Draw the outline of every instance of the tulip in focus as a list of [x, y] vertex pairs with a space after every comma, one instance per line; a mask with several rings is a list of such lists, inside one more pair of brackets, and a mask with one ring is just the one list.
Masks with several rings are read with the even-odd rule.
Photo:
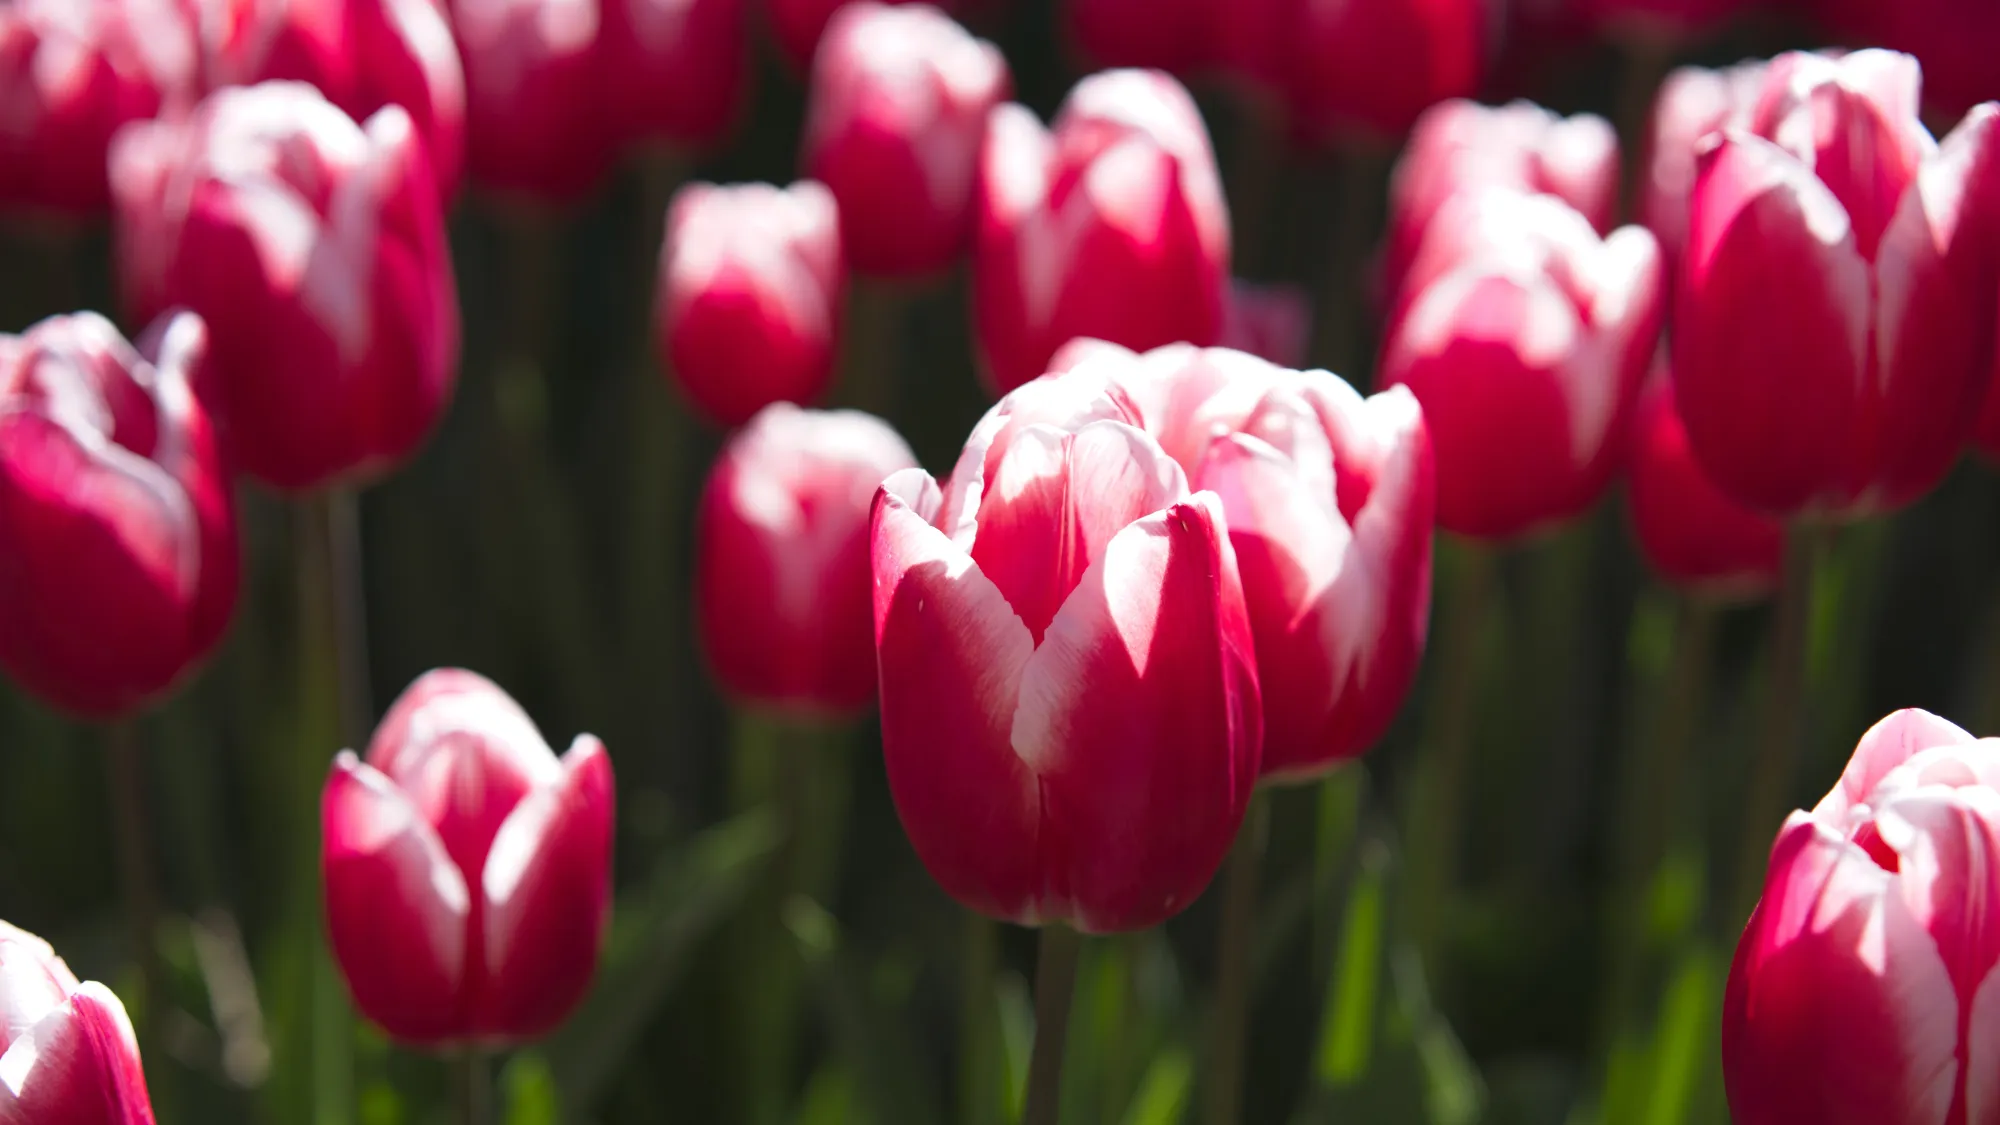
[[610, 865], [615, 796], [611, 763], [597, 738], [582, 734], [559, 760], [527, 715], [496, 685], [470, 672], [447, 669], [428, 672], [405, 690], [378, 727], [364, 760], [344, 750], [335, 762], [321, 799], [324, 910], [332, 951], [357, 1008], [396, 1041], [434, 1047], [519, 1043], [540, 1038], [558, 1025], [582, 998], [593, 976], [610, 908]]
[[1080, 371], [1032, 381], [1003, 398], [979, 424], [944, 488], [918, 468], [897, 473], [884, 483], [873, 512], [874, 613], [886, 768], [900, 818], [921, 860], [946, 891], [975, 911], [1022, 924], [1066, 923], [1088, 933], [1142, 929], [1179, 913], [1202, 891], [1235, 838], [1257, 777], [1262, 734], [1251, 628], [1220, 502], [1213, 493], [1189, 493], [1181, 467], [1136, 422], [1130, 402], [1113, 385]]
[[1675, 390], [1693, 449], [1718, 486], [1742, 503], [1780, 515], [1820, 512], [1851, 516], [1897, 508], [1929, 490], [1947, 472], [1971, 432], [1992, 376], [1995, 304], [2000, 303], [2000, 107], [1980, 106], [1939, 146], [1917, 119], [1919, 69], [1909, 56], [1867, 49], [1836, 60], [1810, 54], [1785, 54], [1771, 64], [1748, 130], [1726, 131], [1700, 158], [1675, 309]]
[[47, 942], [0, 920], [0, 1121], [10, 1125], [153, 1125], [154, 1119], [136, 1039], [124, 1007], [113, 993], [97, 981], [80, 982]]
[[974, 38], [937, 9], [924, 4], [892, 7], [870, 1], [841, 8], [823, 36], [812, 70], [802, 163], [807, 175], [827, 185], [838, 202], [843, 245], [854, 270], [865, 274], [895, 276], [932, 274], [951, 266], [970, 239], [976, 170], [989, 113], [1010, 93], [1011, 80], [1005, 59], [991, 43]]
[[1627, 497], [1632, 526], [1643, 556], [1657, 573], [1674, 585], [1707, 595], [1726, 598], [1757, 597], [1771, 593], [1781, 580], [1785, 548], [1783, 524], [1769, 516], [1743, 507], [1725, 496], [1707, 477], [1689, 449], [1685, 429], [1675, 408], [1671, 382], [1663, 370], [1642, 393], [1634, 420]]
[[307, 85], [267, 83], [215, 93], [186, 122], [150, 122], [127, 129], [112, 150], [120, 278], [128, 305], [143, 317], [175, 304], [192, 308], [209, 324], [212, 347], [197, 390], [216, 413], [234, 465], [276, 488], [302, 490], [375, 477], [411, 456], [438, 421], [455, 383], [459, 335], [455, 284], [436, 190], [409, 115], [392, 105], [359, 126]]
[[1490, 541], [1506, 541], [1573, 517], [1593, 504], [1622, 465], [1631, 410], [1655, 350], [1662, 314], [1659, 253], [1651, 234], [1629, 225], [1601, 239], [1583, 216], [1553, 196], [1486, 188], [1456, 197], [1439, 211], [1413, 264], [1383, 344], [1382, 385], [1407, 385], [1423, 406], [1438, 461], [1438, 523], [1452, 532]]
[[451, 0], [451, 12], [465, 76], [467, 99], [467, 161], [473, 178], [496, 192], [542, 203], [570, 203], [587, 194], [606, 174], [624, 137], [605, 88], [611, 76], [599, 44], [605, 33], [601, 0]]
[[876, 491], [890, 474], [916, 466], [915, 456], [887, 422], [855, 411], [810, 411], [778, 402], [759, 412], [724, 448], [703, 491], [696, 532], [696, 605], [703, 652], [730, 696], [769, 707], [812, 715], [845, 715], [863, 710], [875, 701], [869, 515]]
[[1288, 285], [1258, 285], [1237, 279], [1231, 282], [1218, 346], [1249, 353], [1282, 367], [1297, 368], [1304, 364], [1311, 336], [1311, 298], [1304, 290]]
[[162, 320], [135, 349], [102, 316], [85, 313], [42, 321], [19, 336], [0, 335], [0, 664], [33, 693], [68, 712], [95, 718], [119, 718], [164, 694], [215, 648], [232, 615], [238, 592], [239, 550], [232, 499], [208, 419], [189, 385], [207, 344], [200, 319], [184, 312]]
[[697, 182], [681, 189], [671, 202], [659, 270], [654, 324], [668, 371], [696, 406], [723, 426], [741, 425], [773, 401], [812, 402], [824, 392], [833, 371], [845, 283], [837, 204], [829, 191], [816, 181], [803, 181], [782, 189], [766, 184], [718, 185]]
[[1904, 710], [1888, 716], [1864, 735], [1837, 786], [1810, 812], [1792, 812], [1773, 845], [1763, 895], [1738, 945], [1725, 996], [1722, 1029], [1723, 1076], [1736, 1125], [1794, 1125], [1805, 1122], [1980, 1124], [2000, 1110], [2000, 1044], [1991, 1033], [2000, 1010], [2000, 899], [1994, 895], [2000, 848], [2000, 740], [1978, 739], [1926, 711]]
[[1073, 88], [1049, 132], [1018, 104], [1001, 105], [990, 117], [980, 175], [973, 283], [975, 329], [989, 379], [1003, 392], [1042, 374], [1057, 349], [1076, 337], [1095, 337], [1138, 350], [1181, 341], [1211, 345], [1222, 331], [1229, 276], [1229, 217], [1205, 126], [1187, 90], [1163, 72], [1126, 70], [1094, 74]]
[[623, 131], [633, 138], [702, 147], [716, 143], [741, 114], [749, 92], [749, 0], [602, 0], [601, 74], [608, 90], [607, 109], [623, 118]]

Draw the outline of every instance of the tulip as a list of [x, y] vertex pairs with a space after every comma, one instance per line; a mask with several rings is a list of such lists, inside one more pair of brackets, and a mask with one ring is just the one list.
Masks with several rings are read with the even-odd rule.
[[1761, 900], [1740, 940], [1726, 989], [1722, 1029], [1723, 1075], [1736, 1125], [1791, 1125], [1796, 1122], [1979, 1123], [1992, 1120], [1996, 1107], [1993, 1025], [2000, 928], [1992, 882], [2000, 851], [2000, 741], [1978, 739], [1926, 711], [1904, 710], [1888, 716], [1864, 735], [1838, 784], [1811, 812], [1793, 811], [1772, 848]]
[[746, 0], [602, 0], [602, 76], [609, 92], [607, 102], [623, 120], [624, 131], [634, 138], [697, 146], [714, 145], [740, 116], [749, 91], [749, 15]]
[[0, 920], [0, 1122], [9, 1125], [153, 1125], [154, 1119], [134, 1031], [121, 1002], [97, 981], [80, 982], [47, 942]]
[[1067, 0], [1065, 7], [1069, 31], [1085, 55], [1098, 67], [1153, 67], [1174, 73], [1187, 73], [1213, 59], [1214, 3], [1210, 0]]
[[1282, 367], [1298, 368], [1304, 364], [1311, 333], [1311, 300], [1304, 290], [1288, 285], [1257, 285], [1240, 280], [1231, 281], [1218, 346], [1251, 354]]
[[1404, 134], [1427, 108], [1448, 98], [1472, 96], [1480, 83], [1494, 18], [1488, 0], [1352, 0], [1331, 4], [1309, 0], [1291, 0], [1298, 14], [1280, 33], [1280, 50], [1287, 55], [1283, 77], [1301, 124], [1325, 134], [1352, 131], [1394, 138]]
[[829, 25], [813, 63], [802, 159], [806, 174], [826, 185], [838, 201], [842, 242], [854, 269], [865, 274], [903, 276], [934, 273], [949, 267], [969, 243], [977, 163], [989, 113], [1008, 95], [1012, 81], [1004, 58], [992, 44], [971, 36], [938, 9], [922, 4], [894, 7], [868, 1], [843, 8]]
[[1660, 242], [1669, 270], [1677, 269], [1687, 240], [1689, 199], [1694, 185], [1698, 152], [1708, 137], [1729, 128], [1744, 128], [1759, 98], [1768, 62], [1755, 60], [1716, 70], [1690, 66], [1673, 70], [1662, 84], [1654, 102], [1639, 189], [1641, 218]]
[[803, 181], [783, 189], [766, 184], [725, 185], [694, 183], [679, 190], [670, 205], [659, 269], [655, 314], [658, 343], [667, 369], [694, 404], [722, 425], [741, 425], [773, 401], [810, 402], [821, 396], [832, 374], [845, 281], [837, 208], [831, 193], [820, 183]]
[[496, 192], [544, 203], [570, 203], [589, 193], [609, 169], [622, 136], [603, 86], [610, 78], [599, 43], [605, 34], [599, 0], [451, 0], [451, 10], [465, 76], [467, 97], [467, 159], [472, 176]]
[[1041, 374], [1058, 347], [1083, 335], [1138, 349], [1181, 341], [1210, 345], [1221, 331], [1229, 277], [1229, 218], [1207, 133], [1192, 99], [1180, 84], [1161, 72], [1126, 70], [1093, 74], [1070, 92], [1050, 133], [1022, 106], [1009, 103], [992, 111], [979, 178], [973, 278], [974, 322], [987, 376], [1003, 393]]
[[1995, 49], [2000, 46], [2000, 8], [1981, 0], [1896, 0], [1891, 4], [1874, 0], [1817, 0], [1808, 6], [1842, 38], [1855, 43], [1886, 47], [1912, 54], [1920, 61], [1925, 78], [1924, 99], [1934, 111], [1954, 118], [1962, 115], [1979, 102], [2000, 99], [2000, 75], [1993, 63]]
[[376, 476], [410, 456], [436, 425], [455, 381], [459, 330], [455, 288], [436, 190], [409, 115], [393, 105], [358, 126], [311, 88], [297, 83], [270, 83], [214, 93], [186, 123], [153, 122], [131, 127], [113, 145], [112, 173], [117, 195], [119, 271], [128, 302], [143, 317], [172, 304], [193, 308], [208, 322], [214, 342], [197, 390], [217, 412], [227, 450], [238, 467], [277, 488], [301, 490]]
[[703, 651], [730, 695], [778, 709], [809, 714], [847, 714], [861, 711], [876, 698], [868, 530], [874, 493], [890, 474], [917, 465], [907, 445], [885, 421], [855, 411], [813, 412], [777, 402], [758, 413], [724, 448], [703, 490], [697, 525], [696, 603]]
[[1784, 562], [1784, 527], [1778, 520], [1733, 502], [1710, 481], [1689, 449], [1686, 432], [1675, 407], [1670, 377], [1662, 370], [1642, 392], [1634, 422], [1627, 497], [1633, 530], [1642, 554], [1655, 571], [1671, 583], [1708, 595], [1728, 598], [1765, 596], [1779, 584]]
[[[838, 12], [855, 0], [765, 0], [765, 14], [771, 34], [785, 59], [802, 71], [812, 63], [825, 32]], [[933, 3], [951, 15], [960, 15], [995, 6], [998, 0], [879, 0], [887, 4]]]
[[547, 1034], [574, 1008], [591, 982], [609, 912], [614, 793], [611, 764], [600, 741], [582, 734], [559, 760], [526, 714], [498, 686], [470, 672], [443, 668], [424, 674], [403, 693], [377, 728], [364, 760], [344, 750], [334, 764], [321, 799], [324, 912], [332, 950], [357, 1008], [395, 1040], [433, 1047], [525, 1042]]
[[1917, 120], [1919, 72], [1910, 57], [1871, 49], [1837, 59], [1790, 53], [1772, 62], [1748, 131], [1726, 131], [1700, 158], [1675, 309], [1675, 392], [1694, 452], [1720, 488], [1743, 504], [1786, 516], [1810, 512], [1854, 516], [1907, 504], [1942, 479], [1970, 434], [1992, 375], [1995, 304], [2000, 297], [2000, 155], [2000, 108], [1981, 106], [1939, 146]]
[[1618, 201], [1619, 149], [1616, 135], [1604, 119], [1587, 113], [1565, 118], [1521, 100], [1495, 108], [1456, 98], [1429, 108], [1418, 120], [1391, 179], [1387, 244], [1383, 269], [1384, 292], [1393, 298], [1440, 209], [1455, 196], [1480, 187], [1499, 187], [1555, 195], [1582, 214], [1599, 233], [1611, 230]]
[[1402, 301], [1385, 336], [1381, 373], [1383, 386], [1407, 385], [1422, 404], [1438, 460], [1438, 523], [1452, 532], [1487, 540], [1508, 540], [1574, 517], [1593, 504], [1622, 463], [1631, 409], [1655, 349], [1662, 313], [1659, 253], [1650, 233], [1626, 226], [1601, 239], [1583, 216], [1554, 197], [1489, 188], [1458, 196], [1440, 210], [1410, 270]]
[[1003, 398], [980, 422], [943, 489], [919, 468], [899, 472], [883, 483], [873, 513], [874, 614], [886, 768], [899, 815], [920, 859], [946, 891], [975, 911], [1023, 924], [1067, 923], [1084, 932], [1126, 931], [1153, 925], [1185, 908], [1205, 887], [1236, 835], [1257, 776], [1262, 737], [1251, 628], [1219, 498], [1189, 491], [1182, 470], [1141, 427], [1123, 393], [1083, 371], [1033, 381]]
[[86, 313], [46, 320], [19, 336], [0, 335], [0, 664], [32, 692], [68, 712], [103, 719], [127, 714], [164, 694], [214, 649], [230, 620], [238, 593], [239, 555], [233, 503], [209, 422], [189, 383], [207, 345], [200, 318], [183, 313], [161, 321], [135, 350], [102, 316]]
[[102, 213], [111, 201], [106, 175], [106, 150], [121, 125], [191, 104], [199, 82], [199, 55], [191, 24], [170, 0], [15, 0], [0, 7], [0, 207], [26, 207], [74, 215]]

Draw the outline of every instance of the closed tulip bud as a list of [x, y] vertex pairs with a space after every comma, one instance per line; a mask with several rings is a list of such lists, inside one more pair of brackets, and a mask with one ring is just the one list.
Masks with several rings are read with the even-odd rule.
[[830, 23], [813, 63], [802, 162], [807, 174], [827, 186], [838, 202], [843, 246], [856, 272], [897, 277], [928, 274], [948, 268], [964, 250], [970, 236], [977, 163], [989, 113], [1008, 96], [1012, 84], [1005, 60], [994, 45], [971, 36], [938, 9], [922, 4], [894, 7], [866, 1], [844, 7]]
[[1767, 61], [1755, 60], [1716, 70], [1686, 66], [1672, 71], [1660, 87], [1652, 109], [1639, 194], [1640, 218], [1659, 240], [1668, 269], [1677, 271], [1686, 242], [1690, 203], [1700, 150], [1709, 136], [1729, 128], [1742, 128], [1748, 121], [1762, 90]]
[[1793, 812], [1773, 846], [1761, 900], [1739, 942], [1725, 994], [1721, 1043], [1729, 1108], [1736, 1125], [1791, 1125], [1802, 1122], [1930, 1123], [1972, 1125], [1994, 1119], [2000, 1044], [1991, 1034], [2000, 1004], [2000, 903], [1992, 892], [2000, 848], [2000, 741], [1973, 737], [1935, 715], [1910, 709], [1890, 715], [1864, 735], [1838, 784], [1811, 812]]
[[690, 146], [705, 146], [718, 142], [741, 114], [749, 92], [749, 16], [747, 0], [603, 0], [602, 78], [608, 90], [607, 106], [630, 138]]
[[472, 178], [496, 192], [546, 203], [569, 203], [589, 193], [609, 170], [622, 137], [604, 92], [608, 77], [600, 41], [604, 35], [600, 0], [451, 0], [451, 11], [465, 77], [467, 97], [467, 160]]
[[455, 285], [436, 189], [408, 114], [392, 105], [359, 126], [309, 87], [295, 83], [268, 83], [215, 93], [187, 121], [146, 123], [127, 130], [114, 145], [112, 173], [117, 192], [120, 278], [129, 304], [143, 315], [173, 304], [190, 307], [208, 321], [212, 345], [198, 391], [216, 412], [234, 465], [278, 488], [300, 490], [376, 476], [408, 458], [435, 427], [455, 383], [459, 335]]
[[1283, 367], [1297, 368], [1304, 365], [1311, 334], [1311, 298], [1304, 290], [1288, 285], [1256, 285], [1239, 279], [1231, 282], [1219, 346], [1249, 353]]
[[1662, 370], [1641, 394], [1634, 422], [1627, 493], [1631, 523], [1642, 554], [1657, 573], [1675, 585], [1715, 598], [1760, 598], [1776, 588], [1782, 574], [1785, 529], [1778, 520], [1733, 502], [1710, 481], [1689, 448], [1685, 429], [1674, 405], [1670, 378]]
[[172, 0], [15, 0], [0, 7], [0, 207], [23, 207], [79, 216], [104, 212], [110, 201], [105, 155], [114, 133], [127, 122], [151, 118], [166, 110], [184, 110], [198, 92], [199, 53], [192, 25]]
[[208, 420], [189, 383], [206, 345], [200, 319], [184, 313], [160, 322], [136, 350], [97, 314], [86, 313], [44, 321], [19, 336], [0, 335], [0, 664], [31, 691], [68, 712], [104, 719], [126, 714], [166, 692], [216, 646], [231, 616], [239, 590], [239, 546], [231, 495]]
[[1948, 117], [1959, 117], [1979, 102], [2000, 99], [2000, 72], [1993, 63], [1995, 49], [2000, 46], [2000, 8], [1983, 0], [1897, 0], [1893, 4], [1874, 0], [1809, 0], [1808, 5], [1838, 37], [1852, 43], [1879, 46], [1909, 53], [1920, 61], [1924, 76], [1924, 97], [1927, 107]]
[[1384, 386], [1407, 385], [1422, 404], [1438, 460], [1438, 523], [1452, 532], [1490, 541], [1508, 540], [1574, 517], [1594, 503], [1622, 464], [1631, 410], [1655, 350], [1663, 312], [1658, 245], [1643, 228], [1624, 227], [1601, 239], [1582, 215], [1552, 196], [1485, 188], [1456, 198], [1440, 210], [1413, 264], [1384, 342], [1381, 375]]
[[1099, 73], [1083, 80], [1066, 99], [1051, 133], [1018, 103], [999, 106], [990, 117], [980, 172], [973, 283], [974, 323], [989, 379], [1006, 392], [1043, 373], [1058, 348], [1080, 335], [1147, 349], [1171, 342], [1213, 343], [1221, 332], [1229, 277], [1229, 218], [1206, 128], [1187, 90], [1163, 72], [1124, 70]]
[[1971, 433], [1992, 376], [1995, 302], [2000, 300], [2000, 107], [1980, 106], [1939, 146], [1916, 119], [1919, 73], [1910, 57], [1869, 49], [1835, 60], [1801, 53], [1774, 60], [1748, 131], [1725, 131], [1700, 158], [1675, 309], [1674, 345], [1678, 403], [1695, 453], [1719, 487], [1742, 503], [1780, 515], [1819, 512], [1850, 516], [1893, 509], [1928, 491], [1947, 471]]
[[1495, 108], [1456, 98], [1432, 107], [1418, 120], [1391, 179], [1387, 243], [1383, 266], [1383, 294], [1393, 300], [1438, 211], [1452, 198], [1478, 188], [1495, 187], [1557, 196], [1577, 211], [1600, 233], [1612, 229], [1618, 200], [1619, 148], [1616, 135], [1604, 119], [1587, 113], [1565, 119], [1531, 103], [1519, 101]]
[[389, 710], [363, 758], [344, 750], [335, 762], [321, 799], [324, 911], [331, 947], [357, 1009], [396, 1041], [431, 1047], [524, 1042], [544, 1036], [566, 1017], [590, 986], [610, 908], [610, 866], [615, 797], [611, 764], [600, 741], [583, 734], [559, 760], [526, 714], [498, 686], [470, 672], [438, 669], [419, 678]]
[[134, 1031], [122, 1004], [102, 983], [80, 981], [46, 942], [0, 920], [0, 1121], [10, 1125], [153, 1125], [154, 1119]]
[[815, 716], [852, 714], [870, 706], [875, 698], [869, 520], [875, 493], [889, 474], [917, 465], [910, 449], [885, 421], [854, 411], [818, 412], [780, 403], [765, 408], [727, 443], [702, 493], [696, 536], [696, 604], [702, 646], [712, 669], [731, 696], [760, 705]]
[[1250, 624], [1220, 502], [1213, 493], [1189, 493], [1182, 470], [1141, 427], [1124, 394], [1081, 371], [1034, 381], [1003, 398], [980, 422], [944, 489], [918, 468], [889, 477], [875, 503], [873, 524], [874, 612], [886, 771], [899, 814], [918, 855], [944, 889], [973, 910], [1023, 924], [1066, 923], [1091, 933], [1152, 926], [1185, 908], [1206, 885], [1235, 837], [1257, 776], [1262, 732]]
[[1426, 108], [1446, 99], [1473, 95], [1481, 79], [1495, 17], [1488, 0], [1350, 0], [1337, 4], [1292, 0], [1298, 14], [1281, 39], [1288, 56], [1283, 75], [1300, 121], [1309, 129], [1331, 134], [1351, 132], [1390, 138], [1402, 136]]
[[724, 426], [739, 426], [772, 402], [813, 402], [824, 392], [833, 370], [845, 282], [837, 207], [831, 193], [815, 181], [801, 181], [784, 190], [767, 184], [723, 185], [696, 183], [680, 189], [670, 206], [657, 286], [655, 322], [661, 353], [670, 374], [696, 407]]

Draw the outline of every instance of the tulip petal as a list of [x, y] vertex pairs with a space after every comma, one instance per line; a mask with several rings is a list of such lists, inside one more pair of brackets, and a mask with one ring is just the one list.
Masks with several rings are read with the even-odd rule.
[[0, 1053], [58, 1007], [79, 987], [80, 983], [65, 963], [45, 940], [0, 920]]
[[1963, 745], [1976, 740], [1963, 729], [1927, 711], [1913, 708], [1894, 712], [1878, 722], [1862, 736], [1837, 785], [1811, 811], [1815, 819], [1834, 826], [1844, 822], [1853, 806], [1864, 804], [1884, 777], [1918, 753], [1935, 747]]
[[123, 1006], [105, 987], [95, 982], [85, 982], [65, 1006], [46, 1017], [0, 1056], [0, 1125], [152, 1125], [154, 1118], [139, 1061], [137, 1043]]
[[2000, 967], [1996, 967], [1980, 982], [1972, 1000], [1972, 1008], [1965, 1032], [1964, 1057], [1964, 1125], [2000, 1125]]

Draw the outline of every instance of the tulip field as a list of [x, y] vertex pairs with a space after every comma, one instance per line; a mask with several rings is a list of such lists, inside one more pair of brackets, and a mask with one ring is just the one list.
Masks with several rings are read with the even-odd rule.
[[2000, 6], [1975, 0], [0, 0], [0, 1125], [1994, 1125], [1999, 1122], [2000, 527]]

